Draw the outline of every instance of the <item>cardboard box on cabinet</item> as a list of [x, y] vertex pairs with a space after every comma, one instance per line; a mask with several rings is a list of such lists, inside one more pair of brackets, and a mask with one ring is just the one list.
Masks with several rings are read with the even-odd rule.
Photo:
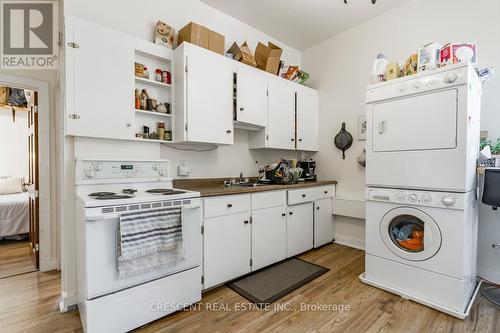
[[256, 48], [255, 53], [255, 58], [258, 68], [278, 76], [280, 60], [283, 51], [281, 48], [270, 42], [269, 41], [267, 46], [259, 42]]
[[225, 36], [214, 31], [210, 31], [209, 34], [209, 44], [208, 48], [212, 51], [219, 54], [224, 55], [225, 45]]
[[235, 41], [227, 52], [233, 55], [233, 59], [240, 62], [244, 63], [250, 66], [255, 67], [257, 66], [255, 59], [251, 52], [247, 43], [248, 42], [244, 42], [240, 47]]
[[194, 22], [190, 22], [179, 31], [178, 36], [178, 45], [180, 45], [185, 41], [190, 43], [204, 48], [209, 49], [209, 44], [210, 30], [207, 28]]

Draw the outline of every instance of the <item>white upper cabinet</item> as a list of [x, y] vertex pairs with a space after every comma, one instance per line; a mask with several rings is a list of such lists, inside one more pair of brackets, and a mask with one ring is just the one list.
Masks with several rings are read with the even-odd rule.
[[268, 77], [266, 73], [246, 65], [238, 63], [236, 87], [236, 121], [242, 123], [259, 127], [263, 127], [267, 126], [268, 103], [267, 88], [268, 90]]
[[67, 17], [65, 23], [66, 27], [65, 54], [66, 65], [65, 69], [66, 101], [65, 109], [66, 129], [66, 135], [122, 139], [130, 139], [134, 137], [134, 128], [133, 124], [135, 120], [133, 99], [134, 89], [134, 74], [133, 70], [134, 56], [133, 46], [130, 46], [128, 36], [118, 32], [89, 22], [71, 17]]
[[176, 123], [174, 131], [174, 141], [183, 142], [203, 143], [221, 145], [233, 143], [233, 122], [232, 118], [233, 84], [233, 74], [235, 70], [236, 63], [232, 60], [200, 47], [188, 43], [184, 43], [174, 51], [174, 80], [175, 110], [174, 114]]
[[297, 85], [297, 91], [296, 95], [297, 101], [296, 107], [297, 117], [297, 149], [307, 151], [319, 151], [319, 100], [317, 91], [307, 87], [299, 85]]
[[267, 148], [284, 149], [295, 149], [295, 91], [292, 87], [297, 83], [292, 83], [281, 78], [277, 77], [269, 81], [269, 99], [267, 138]]

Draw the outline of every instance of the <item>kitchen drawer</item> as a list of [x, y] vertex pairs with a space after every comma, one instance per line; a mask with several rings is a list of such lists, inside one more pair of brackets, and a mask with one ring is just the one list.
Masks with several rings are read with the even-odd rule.
[[288, 205], [293, 205], [302, 203], [306, 202], [310, 202], [326, 198], [333, 197], [335, 193], [335, 185], [325, 185], [327, 186], [322, 186], [306, 188], [294, 190], [288, 190]]
[[271, 191], [259, 193], [252, 194], [252, 210], [259, 209], [270, 208], [275, 207], [286, 206], [286, 191], [282, 190], [283, 191]]
[[226, 215], [249, 211], [250, 211], [250, 197], [249, 193], [244, 195], [232, 195], [209, 198], [204, 198], [204, 217], [207, 218]]

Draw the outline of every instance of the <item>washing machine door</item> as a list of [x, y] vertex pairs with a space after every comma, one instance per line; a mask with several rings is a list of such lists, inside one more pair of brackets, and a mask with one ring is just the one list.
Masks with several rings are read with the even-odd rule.
[[436, 222], [427, 214], [421, 210], [411, 207], [398, 207], [387, 212], [382, 219], [380, 225], [380, 232], [383, 240], [388, 249], [396, 255], [404, 259], [411, 261], [421, 261], [426, 260], [432, 257], [439, 251], [442, 241], [442, 237], [441, 232]]

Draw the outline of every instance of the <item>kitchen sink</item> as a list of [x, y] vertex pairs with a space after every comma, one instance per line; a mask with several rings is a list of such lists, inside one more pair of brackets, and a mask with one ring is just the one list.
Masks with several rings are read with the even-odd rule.
[[255, 183], [233, 183], [229, 185], [225, 185], [228, 187], [244, 187], [249, 188], [263, 186], [267, 184]]

